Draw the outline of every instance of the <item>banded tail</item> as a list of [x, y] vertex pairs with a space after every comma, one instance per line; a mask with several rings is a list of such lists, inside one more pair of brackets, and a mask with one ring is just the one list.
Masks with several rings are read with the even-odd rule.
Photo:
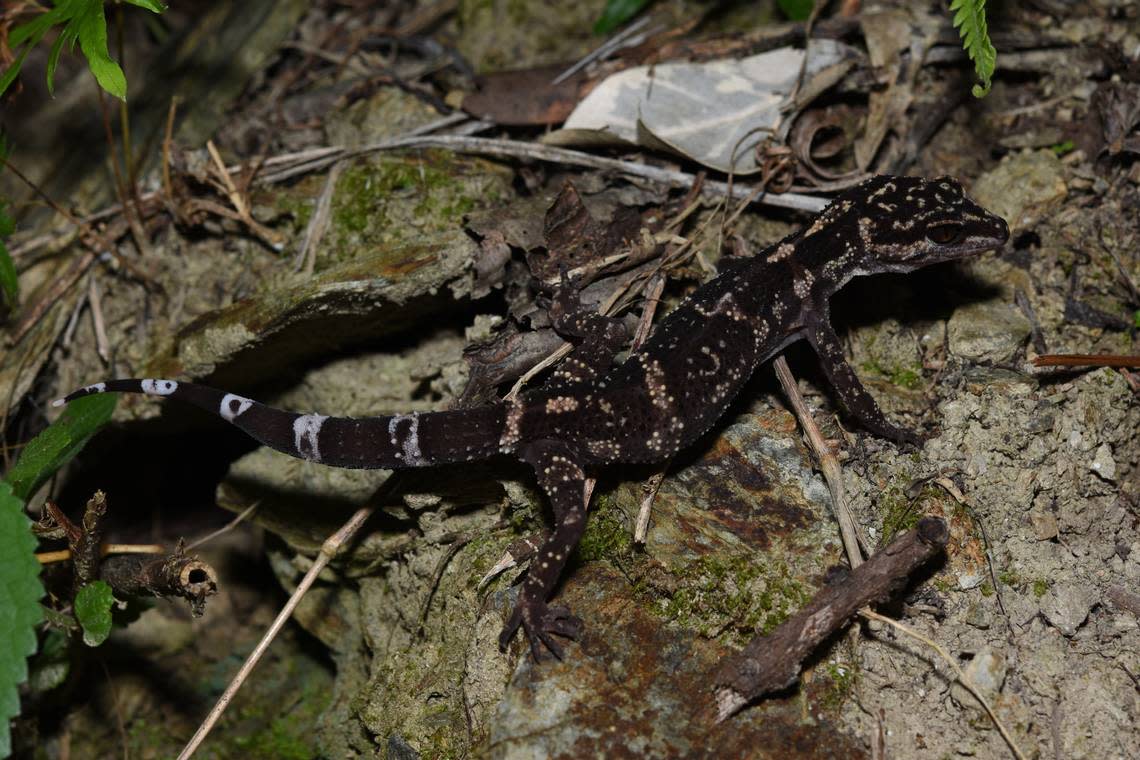
[[119, 379], [90, 385], [52, 403], [56, 407], [83, 396], [107, 392], [141, 393], [184, 401], [221, 417], [263, 444], [291, 456], [336, 467], [359, 469], [401, 469], [489, 458], [500, 451], [500, 439], [505, 423], [504, 406], [496, 404], [461, 410], [359, 418], [293, 413], [267, 406], [253, 400], [205, 386], [162, 379]]

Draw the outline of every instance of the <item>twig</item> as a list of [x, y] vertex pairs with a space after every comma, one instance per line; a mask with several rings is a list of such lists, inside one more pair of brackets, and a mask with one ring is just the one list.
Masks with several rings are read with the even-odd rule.
[[312, 275], [315, 269], [316, 251], [327, 228], [330, 217], [331, 202], [337, 182], [344, 168], [344, 162], [338, 161], [332, 165], [330, 169], [313, 213], [306, 228], [303, 242], [295, 263], [295, 269], [303, 272], [307, 275]]
[[96, 352], [106, 365], [110, 363], [110, 345], [106, 331], [102, 309], [100, 292], [95, 278], [91, 277], [88, 281], [88, 300], [96, 343]]
[[260, 505], [261, 501], [257, 500], [224, 526], [188, 544], [185, 550], [190, 551], [231, 530], [248, 518]]
[[[117, 554], [162, 554], [166, 549], [162, 546], [157, 544], [129, 544], [105, 543], [100, 545], [100, 552], [102, 556]], [[68, 549], [36, 553], [35, 558], [42, 564], [50, 564], [65, 561], [70, 561], [73, 553]]]
[[1118, 355], [1059, 354], [1046, 354], [1033, 358], [1033, 364], [1038, 367], [1060, 366], [1071, 367], [1087, 366], [1100, 367], [1129, 368], [1140, 368], [1140, 356]]
[[859, 568], [863, 561], [859, 548], [858, 534], [846, 499], [841, 466], [825, 441], [808, 408], [788, 367], [784, 355], [779, 355], [773, 363], [777, 377], [785, 394], [788, 398], [818, 460], [831, 494], [834, 513], [840, 528], [843, 543], [851, 569]]
[[633, 539], [635, 543], [641, 545], [645, 544], [653, 504], [663, 481], [668, 464], [665, 464], [661, 470], [648, 478], [642, 485], [644, 496], [640, 505], [634, 529]]
[[97, 259], [96, 252], [87, 249], [80, 257], [73, 259], [63, 274], [49, 287], [48, 291], [28, 312], [20, 321], [14, 329], [8, 341], [10, 345], [17, 345], [39, 322], [47, 311], [58, 302], [62, 297], [83, 275]]
[[178, 596], [190, 602], [192, 614], [196, 617], [203, 615], [206, 598], [217, 593], [217, 575], [210, 565], [193, 556], [187, 556], [181, 546], [174, 553], [156, 558], [141, 554], [114, 555], [102, 561], [98, 576], [109, 585], [119, 596], [137, 596], [150, 595], [160, 597]]
[[433, 599], [447, 567], [458, 553], [477, 536], [474, 531], [461, 536], [453, 536], [454, 540], [451, 545], [437, 564], [428, 592], [420, 611], [418, 633], [423, 635]]
[[[663, 292], [666, 281], [665, 273], [659, 270], [649, 281], [644, 301], [646, 305], [638, 324], [631, 347], [631, 352], [641, 346], [648, 337], [656, 310]], [[665, 474], [672, 460], [660, 465], [660, 470], [648, 479], [643, 488], [645, 495], [640, 505], [633, 533], [635, 543], [644, 545], [646, 537], [653, 504]]]
[[809, 604], [765, 636], [756, 636], [743, 651], [726, 659], [714, 678], [718, 723], [724, 720], [758, 697], [791, 686], [798, 678], [802, 661], [825, 639], [837, 630], [862, 607], [872, 602], [886, 599], [918, 567], [943, 549], [950, 536], [944, 520], [927, 516], [918, 525], [873, 555], [844, 579], [823, 587]]
[[623, 47], [639, 44], [647, 36], [653, 32], [633, 37], [650, 22], [650, 16], [647, 15], [631, 23], [623, 30], [615, 34], [608, 40], [565, 70], [551, 81], [550, 85], [556, 85], [564, 81], [596, 60], [602, 59], [611, 53]]
[[334, 556], [357, 532], [374, 511], [374, 507], [370, 505], [357, 510], [348, 521], [325, 541], [312, 565], [258, 644], [250, 654], [206, 718], [179, 755], [177, 760], [189, 760], [224, 712], [236, 693], [264, 654], [269, 645], [289, 619], [302, 598]]
[[997, 575], [991, 547], [985, 525], [971, 501], [967, 498], [949, 477], [943, 475], [931, 479], [932, 482], [942, 487], [969, 515], [981, 533], [990, 576], [998, 606], [1011, 637], [1016, 635], [1011, 619], [1005, 608], [999, 579]]
[[[640, 163], [608, 158], [570, 149], [512, 140], [449, 135], [423, 135], [390, 139], [351, 150], [344, 148], [329, 148], [323, 157], [308, 159], [301, 166], [280, 169], [276, 172], [269, 172], [260, 179], [266, 182], [275, 182], [324, 167], [336, 160], [379, 151], [414, 148], [435, 148], [502, 157], [530, 159], [617, 172], [671, 186], [690, 187], [696, 175]], [[774, 206], [816, 213], [824, 208], [828, 201], [820, 197], [793, 193], [764, 193], [757, 202]], [[730, 194], [727, 182], [706, 181], [701, 189], [707, 194], [719, 196]], [[735, 185], [731, 190], [731, 197], [742, 198], [751, 194], [755, 188], [750, 185]]]
[[96, 578], [100, 570], [100, 548], [103, 529], [101, 524], [108, 507], [106, 494], [98, 489], [86, 503], [79, 533], [73, 537], [69, 535], [69, 547], [73, 556], [73, 590], [76, 591]]
[[1013, 753], [1018, 760], [1025, 760], [1025, 756], [1020, 749], [1005, 726], [999, 719], [991, 706], [981, 693], [960, 668], [957, 663], [941, 645], [898, 621], [874, 612], [868, 609], [859, 610], [859, 614], [866, 618], [876, 620], [889, 625], [903, 633], [925, 644], [938, 653], [953, 670], [958, 681], [965, 688], [978, 700]]
[[[324, 168], [341, 159], [383, 150], [433, 147], [460, 152], [468, 152], [519, 158], [529, 158], [611, 171], [671, 186], [691, 186], [696, 176], [685, 172], [655, 167], [636, 162], [605, 158], [582, 152], [518, 141], [475, 138], [460, 134], [428, 136], [424, 133], [467, 120], [465, 115], [457, 113], [442, 118], [411, 131], [407, 135], [356, 149], [333, 146], [312, 148], [267, 158], [263, 166], [264, 171], [255, 180], [261, 184], [272, 184]], [[790, 192], [781, 194], [765, 193], [758, 203], [815, 213], [824, 209], [828, 200], [817, 196]], [[65, 241], [70, 233], [58, 235], [40, 235], [12, 247], [10, 254], [17, 260], [41, 247]], [[123, 204], [117, 203], [79, 219], [68, 216], [72, 222], [85, 230], [89, 224], [123, 212]], [[729, 184], [721, 181], [706, 181], [702, 187], [703, 194], [711, 196], [729, 196]], [[745, 198], [757, 189], [750, 185], [734, 185], [731, 189], [731, 198]], [[139, 196], [139, 202], [145, 204], [161, 198], [162, 191], [153, 191]], [[486, 129], [489, 123], [474, 121], [457, 131]], [[226, 167], [229, 173], [241, 171], [242, 165]], [[128, 264], [120, 259], [120, 263], [139, 276]]]
[[212, 140], [207, 140], [206, 145], [209, 154], [214, 163], [217, 176], [228, 199], [242, 222], [256, 235], [276, 250], [281, 250], [284, 246], [284, 241], [281, 235], [259, 223], [253, 218], [249, 208], [242, 194], [233, 183], [230, 172], [225, 165]]

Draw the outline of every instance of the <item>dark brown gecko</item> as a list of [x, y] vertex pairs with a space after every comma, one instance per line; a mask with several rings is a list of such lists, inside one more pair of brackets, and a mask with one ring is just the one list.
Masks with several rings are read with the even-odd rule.
[[345, 418], [285, 412], [224, 391], [171, 380], [114, 380], [81, 388], [56, 404], [99, 392], [138, 392], [183, 400], [221, 416], [264, 444], [289, 455], [337, 467], [399, 469], [485, 459], [505, 453], [529, 464], [550, 500], [555, 519], [555, 530], [535, 555], [513, 611], [499, 641], [504, 649], [521, 625], [537, 659], [544, 646], [559, 657], [562, 650], [551, 634], [574, 637], [581, 623], [564, 608], [547, 605], [561, 572], [583, 533], [586, 516], [584, 485], [589, 474], [608, 464], [662, 462], [695, 441], [716, 422], [757, 367], [797, 340], [806, 339], [818, 354], [826, 374], [846, 410], [872, 432], [895, 441], [919, 443], [921, 437], [888, 421], [845, 359], [840, 341], [829, 322], [829, 298], [853, 277], [888, 272], [905, 272], [1001, 246], [1009, 238], [1006, 222], [969, 200], [955, 180], [878, 176], [840, 195], [804, 229], [752, 257], [738, 261], [694, 292], [664, 318], [647, 341], [616, 367], [612, 360], [625, 338], [618, 322], [578, 309], [576, 295], [566, 286], [557, 291], [551, 311], [555, 328], [578, 345], [545, 385], [511, 400], [463, 410], [364, 418]]

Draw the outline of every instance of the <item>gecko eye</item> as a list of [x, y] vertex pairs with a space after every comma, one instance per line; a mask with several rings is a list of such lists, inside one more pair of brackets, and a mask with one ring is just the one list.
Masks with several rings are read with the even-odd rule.
[[926, 237], [932, 242], [938, 245], [949, 245], [955, 243], [960, 239], [962, 232], [962, 226], [955, 223], [944, 223], [931, 226], [926, 233]]

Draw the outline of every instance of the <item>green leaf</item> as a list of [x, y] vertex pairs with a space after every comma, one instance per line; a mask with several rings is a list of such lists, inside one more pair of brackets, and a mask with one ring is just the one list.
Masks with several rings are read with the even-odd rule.
[[[4, 315], [18, 303], [19, 288], [18, 275], [5, 243], [5, 238], [9, 237], [15, 230], [15, 221], [7, 214], [7, 201], [0, 196], [0, 316]], [[7, 159], [7, 147], [4, 138], [0, 134], [0, 159]]]
[[102, 0], [87, 0], [84, 10], [69, 24], [65, 32], [72, 29], [88, 62], [88, 66], [102, 88], [119, 99], [126, 100], [126, 82], [124, 73], [117, 63], [110, 57], [107, 40], [107, 31]]
[[648, 4], [649, 0], [608, 0], [601, 15], [596, 22], [593, 29], [594, 35], [603, 35], [608, 34], [632, 18], [644, 7]]
[[24, 60], [31, 48], [31, 44], [24, 47], [13, 62], [0, 76], [0, 96], [4, 93], [10, 85], [14, 82], [20, 71]]
[[73, 607], [75, 615], [83, 630], [83, 641], [87, 646], [96, 647], [102, 644], [109, 636], [112, 626], [111, 608], [115, 602], [111, 587], [103, 580], [96, 580], [83, 586], [76, 594]]
[[157, 0], [124, 0], [126, 3], [140, 7], [158, 14], [165, 12], [167, 6]]
[[1136, 329], [1140, 329], [1140, 308], [1134, 312], [1133, 317], [1133, 323]]
[[985, 12], [985, 0], [951, 0], [949, 10], [954, 13], [953, 26], [958, 29], [963, 42], [963, 47], [974, 64], [976, 73], [982, 84], [973, 85], [972, 92], [976, 98], [984, 97], [991, 89], [991, 79], [996, 67], [996, 52], [989, 37]]
[[65, 45], [69, 40], [69, 35], [65, 33], [61, 32], [57, 37], [50, 50], [46, 65], [46, 70], [47, 84], [49, 95], [54, 96], [54, 77], [60, 56]]
[[777, 0], [777, 3], [783, 13], [792, 21], [806, 21], [809, 17], [813, 9], [814, 4], [814, 0]]
[[36, 649], [35, 626], [40, 622], [42, 613], [39, 601], [45, 592], [39, 580], [40, 565], [35, 557], [36, 541], [31, 532], [31, 524], [23, 509], [23, 501], [15, 496], [7, 483], [0, 482], [0, 595], [0, 703], [0, 757], [7, 757], [11, 751], [9, 720], [19, 714], [19, 696], [17, 688], [28, 676], [27, 659]]
[[38, 653], [30, 662], [28, 684], [33, 693], [39, 696], [62, 685], [70, 672], [69, 635], [64, 630], [54, 629], [48, 631]]
[[92, 435], [109, 420], [117, 401], [118, 394], [95, 394], [72, 401], [60, 417], [34, 438], [24, 448], [19, 459], [6, 476], [5, 480], [12, 485], [13, 492], [21, 499], [28, 499], [42, 483], [56, 472], [77, 453]]
[[[2, 238], [4, 233], [0, 233], [0, 314], [6, 314], [17, 304], [19, 295], [19, 287], [18, 274], [7, 248]], [[3, 209], [0, 205], [0, 226], [6, 221]]]

